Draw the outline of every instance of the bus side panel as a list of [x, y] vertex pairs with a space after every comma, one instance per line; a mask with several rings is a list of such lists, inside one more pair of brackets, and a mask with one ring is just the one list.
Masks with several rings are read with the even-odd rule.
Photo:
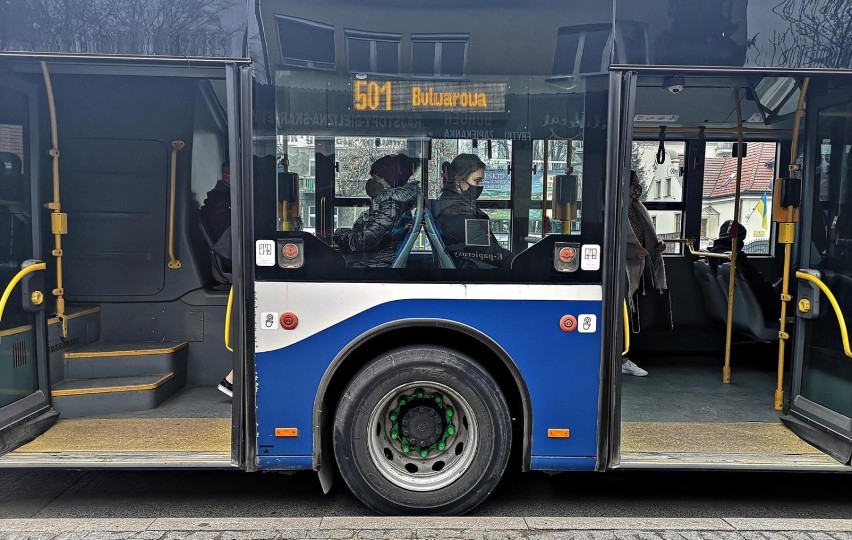
[[[532, 412], [532, 468], [554, 470], [593, 469], [595, 465], [600, 369], [600, 286], [583, 285], [502, 286], [443, 284], [439, 285], [375, 284], [271, 283], [259, 282], [257, 286], [257, 402], [259, 467], [264, 469], [309, 468], [313, 452], [312, 425], [314, 401], [322, 378], [332, 360], [355, 339], [377, 327], [401, 319], [449, 320], [471, 327], [496, 342], [513, 359], [529, 389]], [[273, 322], [290, 310], [298, 317], [298, 327], [288, 331]], [[564, 315], [574, 315], [580, 322], [577, 331], [564, 332], [559, 325]], [[298, 437], [276, 437], [275, 429], [298, 428]], [[548, 438], [548, 429], [569, 429], [568, 438]]]

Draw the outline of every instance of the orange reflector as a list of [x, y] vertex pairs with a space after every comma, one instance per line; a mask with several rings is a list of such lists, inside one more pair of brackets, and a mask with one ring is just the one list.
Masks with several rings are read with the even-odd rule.
[[275, 428], [274, 433], [275, 437], [298, 437], [298, 428], [292, 427], [287, 428]]
[[547, 438], [570, 438], [570, 429], [548, 429], [547, 434]]

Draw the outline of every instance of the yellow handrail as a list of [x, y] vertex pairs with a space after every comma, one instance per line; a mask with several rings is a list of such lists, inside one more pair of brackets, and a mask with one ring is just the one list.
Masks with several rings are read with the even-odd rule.
[[176, 197], [177, 158], [178, 152], [186, 146], [182, 140], [174, 140], [172, 143], [172, 148], [170, 166], [170, 204], [169, 227], [169, 238], [168, 242], [169, 256], [168, 268], [173, 269], [177, 269], [181, 268], [181, 263], [175, 255], [174, 244], [175, 213]]
[[42, 262], [39, 262], [23, 268], [15, 275], [5, 289], [3, 294], [0, 298], [0, 321], [2, 317], [5, 307], [14, 287], [27, 275], [33, 272], [46, 269], [46, 263]]
[[[787, 304], [792, 299], [789, 292], [792, 246], [795, 241], [795, 221], [793, 205], [788, 205], [785, 221], [777, 223], [777, 240], [784, 245], [784, 259], [782, 281], [781, 302], [779, 320], [779, 338], [775, 397], [774, 408], [779, 411], [783, 410], [784, 392], [784, 370], [786, 342], [789, 338], [789, 334], [786, 330], [787, 310]], [[805, 78], [803, 81], [795, 114], [791, 145], [790, 163], [788, 167], [790, 178], [795, 178], [800, 169], [798, 162], [798, 141], [802, 118], [804, 114], [805, 99], [809, 86], [809, 78]]]
[[47, 98], [51, 133], [51, 148], [48, 153], [51, 157], [52, 163], [52, 176], [53, 200], [46, 205], [51, 212], [51, 230], [54, 237], [54, 248], [50, 253], [55, 257], [56, 271], [56, 286], [51, 292], [56, 298], [56, 316], [60, 322], [60, 329], [62, 337], [67, 337], [68, 333], [65, 311], [63, 272], [63, 259], [62, 236], [67, 234], [67, 214], [63, 213], [60, 200], [60, 185], [58, 131], [56, 110], [53, 89], [49, 70], [46, 63], [42, 61], [41, 66]]
[[718, 253], [707, 251], [694, 249], [693, 245], [696, 240], [693, 238], [677, 238], [673, 239], [665, 239], [665, 243], [677, 243], [686, 245], [691, 255], [698, 257], [716, 258], [723, 259], [730, 261], [731, 258], [730, 253]]
[[626, 356], [628, 354], [630, 347], [630, 336], [629, 321], [627, 301], [625, 299], [623, 302], [624, 334], [624, 342], [625, 346], [623, 351], [622, 356]]
[[824, 282], [815, 276], [801, 270], [796, 272], [796, 278], [814, 283], [821, 290], [832, 306], [834, 310], [840, 329], [845, 356], [852, 358], [852, 349], [850, 346], [849, 338], [844, 316], [836, 299], [832, 292]]
[[233, 285], [230, 289], [226, 310], [225, 325], [224, 336], [225, 346], [229, 351], [233, 352], [233, 349], [230, 344], [231, 326], [231, 314], [233, 299]]

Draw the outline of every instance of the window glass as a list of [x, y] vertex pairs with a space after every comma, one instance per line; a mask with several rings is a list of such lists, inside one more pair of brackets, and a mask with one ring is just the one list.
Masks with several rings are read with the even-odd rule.
[[[683, 238], [683, 213], [680, 209], [675, 211], [669, 210], [656, 210], [648, 208], [648, 211], [658, 237], [663, 241]], [[682, 250], [681, 244], [672, 242], [668, 242], [666, 246], [665, 254], [680, 254]]]
[[681, 174], [685, 149], [685, 143], [681, 141], [666, 141], [663, 156], [663, 163], [658, 163], [659, 141], [634, 141], [632, 146], [631, 169], [635, 171], [644, 188], [644, 194], [643, 203], [658, 202], [682, 202], [684, 193], [683, 178]]
[[[545, 166], [544, 168], [545, 143], [542, 139], [533, 142], [533, 170], [531, 190], [532, 195], [531, 208], [538, 209], [530, 212], [529, 235], [533, 237], [542, 233], [541, 210], [543, 204], [548, 208], [546, 225], [550, 224], [549, 228], [545, 227], [548, 233], [555, 232], [567, 234], [578, 234], [581, 230], [581, 223], [583, 142], [575, 140], [548, 140], [547, 163], [547, 191], [546, 202], [543, 197]], [[558, 192], [560, 200], [556, 203], [556, 214], [554, 218], [554, 188]], [[537, 212], [535, 220], [532, 216], [532, 212]]]
[[[332, 11], [310, 2], [280, 3], [279, 51], [270, 51], [273, 92], [258, 88], [254, 146], [257, 166], [266, 172], [255, 175], [255, 238], [303, 238], [305, 259], [302, 270], [289, 263], [255, 269], [259, 279], [539, 283], [544, 282], [600, 283], [602, 271], [576, 268], [554, 255], [557, 243], [603, 245], [607, 135], [608, 75], [600, 75], [607, 45], [613, 41], [611, 8], [597, 10], [578, 25], [574, 15], [548, 0], [489, 5], [489, 17], [482, 17], [481, 6], [459, 3], [450, 19], [437, 7], [386, 0], [381, 17], [369, 16], [358, 3], [338, 3]], [[411, 257], [393, 267], [411, 227], [405, 221], [418, 197], [394, 191], [418, 183], [443, 241], [457, 265], [453, 270], [436, 256], [437, 246], [417, 229]], [[443, 191], [442, 166], [462, 154], [473, 154], [484, 163], [481, 187]], [[408, 184], [370, 181], [370, 168], [377, 160], [403, 153], [419, 167]], [[299, 175], [299, 215], [289, 218], [304, 227], [275, 227], [275, 216], [297, 209], [291, 200], [278, 201], [284, 171]], [[556, 58], [569, 47], [570, 77], [552, 77], [563, 61]], [[281, 35], [298, 27], [301, 51]], [[325, 56], [311, 50], [315, 39], [321, 41]], [[498, 250], [480, 257], [479, 246]], [[580, 60], [594, 74], [581, 75]], [[591, 182], [583, 180], [584, 171], [589, 171]]]
[[316, 225], [315, 190], [315, 176], [316, 166], [314, 137], [301, 135], [291, 135], [287, 137], [279, 137], [278, 150], [279, 156], [286, 157], [289, 172], [297, 174], [299, 179], [300, 201], [300, 214], [306, 231], [314, 232]]
[[276, 16], [275, 20], [278, 30], [281, 53], [284, 64], [319, 69], [333, 69], [335, 64], [334, 29], [330, 26], [319, 22], [291, 17]]
[[337, 137], [335, 141], [335, 154], [337, 161], [337, 175], [335, 181], [335, 197], [354, 197], [367, 198], [366, 183], [370, 176], [369, 172], [373, 162], [383, 156], [405, 153], [407, 149], [406, 139], [393, 138]]
[[350, 72], [370, 72], [374, 71], [371, 62], [370, 42], [366, 40], [353, 38], [347, 39], [348, 49], [348, 63]]
[[379, 73], [396, 74], [399, 72], [399, 42], [385, 41], [376, 41], [376, 61], [375, 72]]
[[580, 73], [594, 73], [606, 71], [606, 66], [609, 62], [609, 52], [605, 49], [610, 36], [610, 29], [586, 32], [580, 64]]
[[[772, 184], [777, 174], [776, 167], [777, 144], [768, 142], [750, 142], [747, 146], [747, 154], [743, 159], [741, 186], [741, 201], [739, 221], [746, 227], [746, 234], [744, 252], [752, 254], [770, 255], [772, 227]], [[737, 158], [731, 155], [732, 144], [728, 143], [709, 142], [706, 146], [705, 167], [702, 204], [702, 228], [700, 244], [703, 249], [709, 248], [720, 233], [720, 228], [725, 221], [734, 219], [734, 196], [736, 192], [736, 180]]]
[[418, 74], [434, 74], [435, 70], [435, 42], [430, 42], [412, 41], [412, 72]]
[[445, 42], [441, 44], [441, 75], [463, 75], [465, 71], [465, 53], [467, 44], [464, 42]]

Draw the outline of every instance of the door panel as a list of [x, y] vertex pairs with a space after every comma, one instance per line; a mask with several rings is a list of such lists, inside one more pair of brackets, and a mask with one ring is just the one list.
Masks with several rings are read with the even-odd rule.
[[[39, 219], [32, 219], [39, 207], [36, 190], [37, 164], [33, 161], [38, 143], [35, 89], [7, 74], [0, 78], [0, 126], [0, 293], [4, 292], [20, 270], [41, 256], [38, 238]], [[49, 408], [47, 385], [44, 299], [42, 269], [25, 276], [11, 291], [0, 317], [0, 453], [10, 450], [45, 428], [42, 422], [35, 431], [31, 420]]]
[[[808, 107], [813, 124], [808, 129], [808, 145], [813, 157], [805, 168], [814, 177], [805, 179], [810, 188], [805, 199], [803, 213], [803, 238], [810, 240], [810, 249], [803, 249], [799, 267], [818, 271], [820, 278], [832, 292], [842, 313], [846, 314], [847, 331], [852, 312], [852, 95], [813, 101]], [[852, 448], [852, 359], [845, 354], [839, 322], [834, 310], [823, 294], [811, 294], [819, 297], [819, 313], [799, 313], [795, 353], [796, 365], [791, 412], [821, 432], [821, 439], [833, 439], [833, 455], [848, 465]], [[799, 281], [799, 291], [811, 291], [809, 284]]]

